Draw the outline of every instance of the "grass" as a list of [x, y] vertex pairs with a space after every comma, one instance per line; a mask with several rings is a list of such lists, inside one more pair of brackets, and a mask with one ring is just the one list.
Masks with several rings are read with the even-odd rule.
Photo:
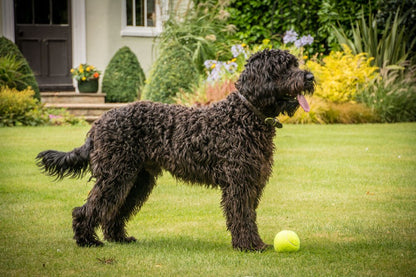
[[274, 172], [265, 191], [258, 212], [259, 231], [266, 242], [272, 243], [275, 234], [282, 229], [294, 230], [301, 238], [301, 250], [296, 253], [278, 253], [271, 250], [261, 253], [243, 253], [232, 250], [219, 203], [220, 191], [182, 184], [166, 173], [159, 180], [158, 185], [140, 213], [128, 223], [128, 232], [138, 238], [138, 243], [127, 245], [108, 243], [102, 248], [78, 248], [72, 239], [71, 218], [72, 208], [83, 204], [92, 185], [87, 177], [81, 180], [68, 179], [58, 183], [40, 174], [33, 161], [37, 153], [46, 149], [69, 150], [81, 144], [89, 127], [30, 127], [0, 128], [0, 276], [7, 276], [406, 276], [416, 276], [416, 123], [383, 125], [286, 125], [277, 133]]

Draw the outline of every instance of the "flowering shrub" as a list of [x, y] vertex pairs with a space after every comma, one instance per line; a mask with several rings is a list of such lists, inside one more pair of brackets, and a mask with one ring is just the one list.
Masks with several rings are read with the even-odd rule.
[[295, 31], [291, 30], [287, 31], [286, 31], [284, 36], [283, 39], [284, 44], [294, 43], [294, 45], [298, 48], [303, 47], [307, 45], [311, 45], [313, 43], [314, 39], [311, 35], [302, 36], [302, 37], [298, 39], [298, 35]]
[[231, 51], [233, 58], [230, 60], [225, 62], [221, 61], [213, 60], [205, 60], [204, 65], [207, 70], [208, 75], [207, 80], [210, 83], [214, 83], [221, 80], [226, 76], [230, 77], [235, 74], [239, 74], [243, 70], [245, 61], [249, 56], [249, 51], [246, 44], [239, 44], [231, 46]]
[[354, 56], [346, 45], [344, 51], [332, 52], [320, 62], [311, 60], [307, 61], [306, 66], [314, 74], [317, 83], [315, 93], [316, 95], [333, 102], [340, 103], [356, 100], [356, 96], [359, 90], [365, 88], [367, 83], [378, 76], [377, 72], [378, 68], [370, 65], [372, 58], [368, 58], [366, 54], [362, 53]]
[[70, 70], [71, 73], [73, 78], [74, 78], [78, 81], [85, 81], [99, 78], [101, 72], [97, 70], [94, 66], [86, 64], [80, 64], [79, 66]]

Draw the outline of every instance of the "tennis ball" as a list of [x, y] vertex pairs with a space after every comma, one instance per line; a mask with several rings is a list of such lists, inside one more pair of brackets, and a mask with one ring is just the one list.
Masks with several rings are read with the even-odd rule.
[[298, 236], [295, 232], [287, 230], [283, 230], [276, 235], [274, 241], [274, 247], [277, 252], [295, 252], [299, 250], [300, 248], [300, 240]]

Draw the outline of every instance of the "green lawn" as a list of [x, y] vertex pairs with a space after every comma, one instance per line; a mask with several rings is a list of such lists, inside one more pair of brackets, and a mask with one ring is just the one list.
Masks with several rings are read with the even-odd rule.
[[71, 217], [72, 208], [83, 204], [92, 185], [87, 179], [53, 182], [51, 178], [41, 175], [34, 162], [37, 153], [46, 149], [69, 150], [82, 144], [88, 127], [30, 127], [0, 128], [0, 276], [240, 276], [416, 276], [416, 123], [383, 125], [285, 125], [277, 134], [274, 172], [267, 186], [258, 211], [259, 230], [266, 243], [272, 243], [276, 232], [285, 229], [295, 230], [301, 239], [301, 250], [296, 253], [278, 253], [272, 250], [261, 253], [243, 253], [232, 250], [230, 240], [220, 206], [220, 191], [182, 184], [165, 173], [142, 210], [128, 223], [128, 232], [139, 240], [135, 244], [123, 245], [107, 242], [103, 248], [78, 248], [72, 238]]

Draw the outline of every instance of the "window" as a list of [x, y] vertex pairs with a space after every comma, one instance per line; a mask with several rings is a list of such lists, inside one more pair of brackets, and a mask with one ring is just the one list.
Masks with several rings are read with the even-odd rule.
[[122, 9], [123, 13], [122, 18], [122, 25], [121, 36], [157, 36], [161, 31], [161, 22], [160, 15], [159, 0], [123, 0], [123, 5]]

